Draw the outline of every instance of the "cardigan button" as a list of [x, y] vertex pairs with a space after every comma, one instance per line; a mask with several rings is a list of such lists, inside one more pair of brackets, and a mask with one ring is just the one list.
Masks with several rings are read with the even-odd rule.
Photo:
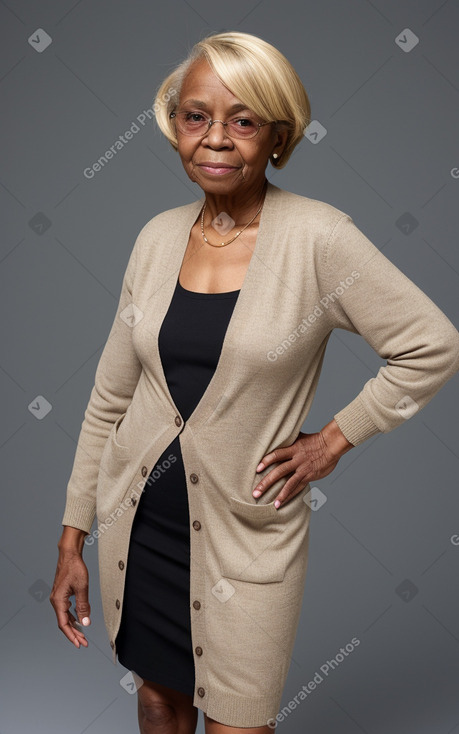
[[198, 645], [195, 649], [196, 654], [199, 656], [201, 656], [203, 653], [203, 651], [201, 647], [199, 646]]
[[120, 609], [121, 603], [120, 605], [120, 600], [118, 599], [116, 599], [115, 604], [116, 608], [119, 609]]
[[201, 603], [197, 600], [196, 599], [193, 603], [193, 607], [198, 610], [201, 608]]
[[191, 482], [195, 484], [196, 483], [199, 481], [199, 478], [197, 474], [191, 472], [190, 477]]
[[181, 418], [178, 414], [175, 418], [175, 424], [178, 426], [180, 426], [182, 422]]
[[201, 523], [199, 521], [195, 520], [193, 523], [193, 528], [196, 530], [200, 530], [201, 528]]
[[148, 471], [147, 467], [146, 466], [142, 466], [141, 471], [142, 476], [145, 477], [147, 475]]
[[199, 696], [202, 697], [204, 697], [205, 693], [205, 689], [203, 687], [199, 687], [197, 691]]
[[124, 569], [124, 565], [125, 565], [123, 561], [121, 559], [118, 563], [118, 565], [121, 571], [122, 570]]

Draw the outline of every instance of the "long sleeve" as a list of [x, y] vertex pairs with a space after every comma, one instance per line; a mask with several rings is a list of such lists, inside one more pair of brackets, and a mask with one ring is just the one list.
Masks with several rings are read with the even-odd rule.
[[81, 427], [72, 470], [67, 487], [66, 503], [62, 523], [90, 532], [96, 511], [96, 491], [100, 460], [106, 440], [114, 422], [126, 411], [134, 392], [142, 370], [142, 366], [134, 350], [132, 340], [132, 319], [133, 307], [127, 308], [131, 303], [140, 235], [139, 235], [130, 256], [123, 279], [119, 301], [115, 317], [96, 370], [94, 383]]
[[398, 269], [356, 226], [350, 216], [346, 214], [338, 220], [329, 238], [323, 261], [326, 290], [321, 303], [334, 326], [360, 334], [387, 363], [379, 369], [376, 376], [367, 381], [358, 395], [334, 416], [345, 437], [355, 446], [379, 432], [389, 432], [424, 407], [437, 392], [459, 369], [459, 333], [451, 322], [429, 297]]

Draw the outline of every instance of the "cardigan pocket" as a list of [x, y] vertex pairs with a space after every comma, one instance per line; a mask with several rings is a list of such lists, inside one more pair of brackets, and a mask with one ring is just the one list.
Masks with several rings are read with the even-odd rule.
[[[284, 578], [291, 552], [289, 541], [289, 520], [303, 510], [306, 516], [308, 509], [299, 494], [278, 510], [274, 506], [273, 502], [262, 504], [249, 503], [232, 496], [228, 498], [230, 510], [232, 514], [232, 522], [228, 524], [229, 537], [225, 539], [224, 547], [220, 546], [219, 559], [220, 571], [223, 577], [236, 580], [254, 583], [263, 583], [281, 582]], [[302, 503], [303, 507], [299, 507], [295, 499]]]
[[126, 483], [129, 479], [129, 475], [132, 470], [130, 461], [132, 457], [130, 448], [119, 443], [118, 436], [119, 428], [127, 413], [123, 413], [115, 421], [107, 438], [100, 461], [97, 485], [96, 500], [96, 513], [99, 521], [104, 522], [107, 517], [117, 509], [126, 491]]
[[127, 410], [117, 418], [112, 427], [110, 435], [115, 445], [121, 453], [125, 452], [129, 452], [129, 447], [126, 446], [120, 443], [119, 440], [120, 427], [127, 414]]

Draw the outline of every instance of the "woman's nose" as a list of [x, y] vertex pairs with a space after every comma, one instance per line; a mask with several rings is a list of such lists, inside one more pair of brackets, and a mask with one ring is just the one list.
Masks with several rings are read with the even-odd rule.
[[231, 140], [227, 134], [226, 127], [221, 120], [213, 120], [208, 132], [205, 137], [211, 145], [221, 146], [224, 142], [227, 143], [231, 143]]

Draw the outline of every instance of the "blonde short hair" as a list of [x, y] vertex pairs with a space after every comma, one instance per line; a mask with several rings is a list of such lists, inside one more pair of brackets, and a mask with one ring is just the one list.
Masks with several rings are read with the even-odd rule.
[[283, 168], [303, 136], [305, 128], [309, 125], [311, 112], [309, 98], [301, 81], [293, 67], [283, 54], [272, 45], [254, 35], [240, 32], [224, 32], [206, 37], [194, 45], [187, 58], [174, 69], [163, 81], [157, 91], [153, 107], [158, 126], [176, 151], [178, 147], [174, 124], [169, 114], [177, 108], [182, 85], [192, 63], [204, 58], [222, 83], [250, 109], [265, 121], [282, 121], [288, 131], [288, 138], [280, 158], [269, 160], [277, 168]]

